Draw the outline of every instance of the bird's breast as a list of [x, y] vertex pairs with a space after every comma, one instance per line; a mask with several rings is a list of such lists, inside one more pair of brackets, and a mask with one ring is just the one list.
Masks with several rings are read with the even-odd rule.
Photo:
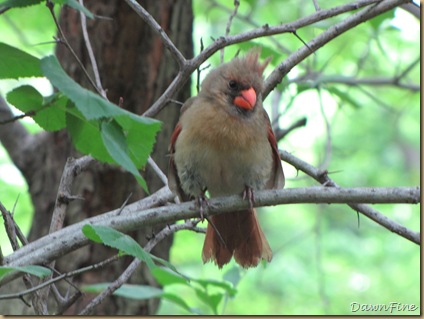
[[205, 111], [201, 114], [194, 112], [187, 114], [189, 117], [188, 121], [182, 121], [183, 127], [175, 146], [175, 161], [183, 189], [192, 195], [199, 195], [193, 193], [192, 188], [205, 187], [213, 197], [234, 194], [241, 194], [247, 185], [257, 190], [263, 188], [271, 173], [272, 167], [272, 150], [267, 138], [267, 130], [256, 122], [250, 122], [237, 118], [233, 118], [225, 114], [214, 113]]

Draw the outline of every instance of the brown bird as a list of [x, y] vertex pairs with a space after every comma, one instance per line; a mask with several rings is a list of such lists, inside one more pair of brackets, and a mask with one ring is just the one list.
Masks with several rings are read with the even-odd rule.
[[260, 64], [258, 50], [251, 50], [242, 58], [237, 57], [230, 61], [211, 71], [203, 81], [198, 95], [189, 99], [182, 107], [180, 120], [175, 129], [170, 141], [169, 188], [183, 200], [197, 198], [202, 214], [206, 191], [213, 197], [241, 194], [249, 199], [251, 206], [248, 210], [225, 213], [211, 217], [207, 229], [202, 256], [203, 262], [214, 261], [220, 269], [234, 257], [236, 262], [243, 267], [255, 267], [261, 259], [271, 261], [272, 251], [262, 231], [252, 204], [255, 190], [278, 188], [283, 188], [285, 181], [275, 137], [271, 127], [269, 118], [262, 105], [263, 72], [270, 59]]

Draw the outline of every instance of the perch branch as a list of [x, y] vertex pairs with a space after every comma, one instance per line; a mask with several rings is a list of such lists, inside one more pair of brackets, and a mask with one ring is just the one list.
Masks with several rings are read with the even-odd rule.
[[[87, 244], [87, 240], [80, 229], [87, 223], [106, 226], [125, 232], [162, 223], [168, 224], [177, 221], [198, 217], [198, 211], [194, 201], [165, 206], [145, 209], [137, 209], [138, 201], [124, 208], [121, 214], [117, 215], [118, 210], [94, 217], [72, 225], [52, 234], [46, 236], [23, 247], [14, 253], [4, 258], [5, 265], [16, 266], [31, 264], [43, 264], [66, 254]], [[307, 188], [299, 188], [257, 191], [255, 195], [255, 201], [254, 206], [266, 206], [283, 204], [306, 203], [352, 203], [393, 203], [420, 203], [420, 189], [416, 187], [374, 188], [348, 188], [326, 187], [309, 187]], [[233, 210], [242, 210], [249, 207], [249, 203], [240, 196], [235, 195], [227, 197], [209, 199], [211, 206], [208, 212], [209, 216]], [[398, 234], [418, 244], [420, 243], [419, 233], [405, 229]], [[170, 201], [174, 196], [165, 186], [162, 190], [162, 201], [166, 198]], [[386, 218], [386, 226], [393, 231], [395, 223]]]
[[[388, 218], [373, 208], [363, 203], [357, 202], [346, 201], [347, 205], [356, 211], [364, 215], [389, 230], [419, 245], [421, 242], [420, 233], [410, 230], [407, 228]], [[310, 176], [325, 186], [330, 187], [339, 188], [339, 186], [332, 180], [328, 177], [328, 172], [324, 170], [320, 170], [296, 157], [285, 151], [280, 151], [280, 155], [281, 159]], [[375, 191], [371, 187], [369, 196]], [[418, 192], [419, 194], [419, 188], [415, 188]], [[419, 199], [418, 201], [415, 203], [419, 203]]]

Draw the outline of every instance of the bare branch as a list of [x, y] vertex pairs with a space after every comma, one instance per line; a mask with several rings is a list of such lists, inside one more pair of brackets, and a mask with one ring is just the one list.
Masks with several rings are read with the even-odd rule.
[[[234, 8], [229, 17], [228, 20], [226, 28], [225, 36], [228, 36], [230, 32], [231, 28], [231, 25], [234, 18], [237, 14], [240, 3], [240, 1], [238, 0], [234, 0]], [[222, 64], [224, 61], [224, 48], [222, 48], [220, 54], [220, 60]]]
[[51, 285], [59, 281], [64, 279], [73, 277], [82, 273], [95, 270], [103, 267], [110, 263], [115, 261], [119, 259], [120, 257], [118, 254], [96, 264], [92, 265], [62, 274], [40, 284], [29, 289], [17, 293], [13, 293], [0, 295], [0, 300], [12, 299], [21, 298], [26, 295], [30, 294]]
[[66, 210], [68, 206], [69, 202], [75, 199], [83, 199], [77, 196], [73, 196], [71, 193], [71, 189], [74, 180], [77, 175], [82, 171], [87, 168], [88, 165], [95, 160], [90, 156], [84, 156], [78, 159], [70, 158], [69, 157], [66, 163], [62, 174], [61, 179], [59, 186], [54, 210], [53, 211], [50, 229], [48, 233], [52, 233], [62, 228], [65, 218]]
[[[166, 90], [152, 106], [143, 114], [144, 116], [153, 117], [165, 106], [176, 92], [180, 90], [193, 72], [205, 61], [217, 51], [227, 46], [261, 37], [285, 33], [292, 33], [298, 29], [312, 24], [319, 21], [326, 19], [373, 4], [381, 2], [381, 0], [361, 0], [354, 3], [345, 4], [340, 6], [325, 10], [321, 10], [310, 15], [289, 23], [276, 26], [265, 25], [259, 28], [246, 32], [231, 36], [218, 38], [216, 41], [207, 47], [198, 55], [191, 60], [187, 60], [180, 69], [180, 71]], [[308, 56], [314, 52], [305, 47], [307, 52], [299, 50], [294, 53], [273, 72], [266, 82], [264, 98], [268, 94], [271, 89], [277, 85], [286, 74], [297, 64]], [[337, 34], [329, 34], [333, 37], [328, 38], [328, 30], [308, 43], [308, 46], [313, 45], [312, 49], [316, 50], [336, 36], [364, 21], [373, 17], [392, 8], [409, 0], [386, 0], [385, 2], [389, 1], [392, 7], [383, 6], [377, 10], [372, 10], [370, 14], [358, 17], [351, 23], [344, 24], [344, 31]], [[125, 0], [128, 2], [136, 2], [133, 0]], [[330, 28], [333, 33], [338, 31]], [[324, 38], [322, 34], [327, 34]], [[277, 71], [280, 69], [285, 71]]]
[[[302, 47], [291, 55], [278, 66], [270, 75], [266, 80], [263, 94], [264, 99], [274, 87], [281, 82], [284, 76], [286, 76], [292, 68], [302, 61], [311, 54], [311, 49], [313, 52], [333, 39], [363, 22], [392, 9], [404, 3], [408, 2], [408, 0], [383, 0], [372, 6], [364, 8], [364, 9], [348, 17], [342, 21], [332, 26], [309, 42], [308, 43], [308, 47]], [[328, 10], [321, 10], [316, 13], [317, 15]]]
[[179, 51], [163, 29], [150, 14], [150, 13], [145, 10], [137, 1], [133, 0], [125, 0], [127, 3], [152, 29], [154, 31], [161, 37], [164, 44], [173, 56], [177, 62], [181, 69], [186, 63], [186, 60], [180, 51]]
[[[96, 86], [97, 87], [100, 94], [104, 99], [108, 100], [106, 92], [103, 87], [101, 81], [99, 72], [97, 64], [91, 44], [88, 33], [87, 28], [86, 18], [85, 14], [81, 11], [80, 10], [81, 27], [84, 40], [89, 56], [93, 70]], [[83, 0], [79, 0], [80, 3], [83, 7]]]
[[[389, 230], [415, 243], [420, 245], [421, 241], [420, 234], [419, 232], [412, 231], [401, 225], [391, 220], [376, 210], [367, 205], [358, 202], [346, 201], [349, 207], [362, 214]], [[340, 188], [337, 184], [328, 177], [328, 172], [324, 170], [320, 170], [296, 157], [285, 151], [280, 151], [280, 158], [283, 160], [312, 177], [323, 185], [333, 187]], [[419, 188], [415, 188], [418, 192], [416, 195], [420, 196], [419, 194]], [[371, 193], [374, 192], [371, 188]], [[413, 187], [409, 190], [412, 191]]]
[[360, 78], [342, 76], [338, 75], [334, 76], [323, 76], [317, 73], [309, 73], [289, 80], [288, 83], [299, 83], [308, 81], [312, 81], [311, 86], [314, 87], [320, 84], [335, 84], [358, 85], [381, 86], [393, 86], [409, 90], [415, 92], [420, 91], [420, 85], [403, 83], [399, 81], [405, 75], [403, 71], [400, 75], [393, 78], [376, 77]]
[[56, 15], [54, 11], [54, 4], [51, 0], [47, 0], [46, 5], [50, 11], [52, 17], [60, 35], [60, 37], [58, 40], [59, 43], [63, 43], [77, 62], [90, 84], [91, 84], [98, 94], [102, 95], [102, 91], [98, 88], [96, 84], [93, 80], [88, 73], [88, 72], [79, 58], [68, 41], [63, 32], [57, 19]]

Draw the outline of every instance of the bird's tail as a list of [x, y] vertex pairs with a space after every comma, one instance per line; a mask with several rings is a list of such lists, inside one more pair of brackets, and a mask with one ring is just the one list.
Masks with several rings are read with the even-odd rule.
[[219, 268], [230, 261], [233, 255], [236, 262], [244, 268], [253, 267], [257, 266], [261, 259], [265, 259], [269, 262], [272, 258], [272, 252], [267, 240], [264, 235], [258, 221], [255, 209], [248, 209], [250, 210], [227, 213], [211, 217], [211, 223], [208, 224], [202, 255], [203, 262], [213, 261], [217, 264]]

